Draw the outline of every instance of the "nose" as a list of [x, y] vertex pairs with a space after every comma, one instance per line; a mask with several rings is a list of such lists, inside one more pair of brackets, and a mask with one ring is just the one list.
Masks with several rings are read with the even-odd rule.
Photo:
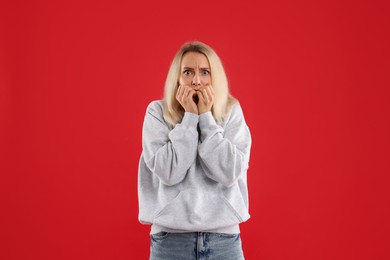
[[197, 73], [196, 72], [192, 80], [192, 85], [195, 86], [199, 86], [201, 84], [199, 74]]

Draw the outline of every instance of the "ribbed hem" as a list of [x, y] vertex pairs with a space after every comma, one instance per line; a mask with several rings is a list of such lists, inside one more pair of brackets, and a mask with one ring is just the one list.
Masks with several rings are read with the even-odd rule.
[[221, 233], [232, 234], [236, 234], [240, 233], [240, 231], [239, 224], [234, 225], [226, 227], [216, 229], [206, 230], [193, 231], [187, 230], [180, 230], [172, 229], [157, 225], [153, 224], [151, 228], [151, 230], [150, 234], [155, 234], [159, 232], [163, 231], [171, 233], [178, 233], [197, 232], [202, 232]]

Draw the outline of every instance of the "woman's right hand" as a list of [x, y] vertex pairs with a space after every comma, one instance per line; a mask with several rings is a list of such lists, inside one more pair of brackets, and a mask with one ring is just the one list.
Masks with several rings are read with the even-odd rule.
[[180, 85], [176, 93], [176, 98], [177, 100], [184, 109], [186, 112], [190, 112], [195, 114], [199, 114], [197, 105], [194, 101], [193, 96], [196, 95], [196, 91], [191, 87], [190, 86]]

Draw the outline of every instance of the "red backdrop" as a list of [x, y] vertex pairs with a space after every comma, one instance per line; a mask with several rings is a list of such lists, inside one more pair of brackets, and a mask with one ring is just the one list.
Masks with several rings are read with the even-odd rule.
[[248, 175], [251, 219], [242, 225], [243, 248], [247, 259], [390, 259], [389, 234], [389, 82], [389, 9], [385, 1], [242, 1], [231, 3], [224, 1], [142, 1], [135, 4], [129, 1], [10, 1], [1, 3], [0, 76], [1, 186], [0, 259], [147, 259], [149, 252], [149, 227], [138, 224], [137, 169], [141, 148], [141, 129], [146, 107], [150, 101], [161, 98], [166, 74], [172, 58], [180, 46], [188, 40], [202, 40], [215, 49], [224, 63], [229, 80], [232, 94], [240, 100], [253, 138], [253, 145]]

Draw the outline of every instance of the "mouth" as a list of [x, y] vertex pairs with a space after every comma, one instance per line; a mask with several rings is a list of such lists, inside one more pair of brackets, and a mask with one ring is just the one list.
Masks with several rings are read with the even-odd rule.
[[199, 99], [198, 95], [196, 94], [193, 95], [193, 100], [195, 103], [196, 105], [198, 103]]

